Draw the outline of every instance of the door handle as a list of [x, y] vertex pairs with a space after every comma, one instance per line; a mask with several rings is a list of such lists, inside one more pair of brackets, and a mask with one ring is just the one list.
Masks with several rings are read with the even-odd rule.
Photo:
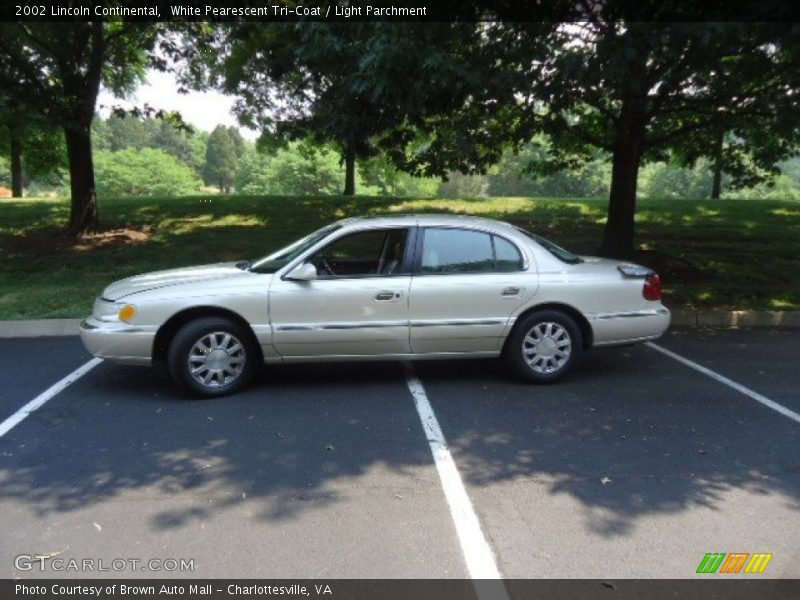
[[399, 292], [387, 291], [381, 291], [375, 295], [374, 299], [377, 301], [388, 301], [392, 300], [399, 299], [401, 295]]
[[501, 295], [504, 297], [511, 297], [519, 295], [522, 290], [518, 287], [507, 287], [502, 291]]

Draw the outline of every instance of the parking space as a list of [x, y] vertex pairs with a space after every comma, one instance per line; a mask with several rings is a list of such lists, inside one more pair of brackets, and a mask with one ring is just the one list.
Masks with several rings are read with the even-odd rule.
[[704, 330], [678, 330], [657, 343], [662, 346], [738, 382], [762, 394], [796, 412], [800, 413], [800, 370], [798, 366], [800, 358], [800, 337], [797, 330], [785, 329], [753, 329], [745, 330], [708, 329]]
[[578, 371], [565, 383], [537, 388], [514, 382], [496, 364], [476, 362], [468, 369], [445, 363], [416, 366], [471, 496], [506, 577], [691, 577], [706, 552], [774, 552], [769, 574], [774, 577], [798, 577], [800, 552], [800, 426], [736, 392], [645, 347], [589, 353]]
[[[400, 365], [369, 363], [272, 367], [248, 391], [222, 400], [198, 401], [183, 398], [150, 370], [102, 364], [65, 390], [0, 439], [0, 573], [4, 577], [83, 576], [87, 573], [19, 571], [13, 557], [24, 553], [79, 558], [194, 559], [194, 571], [168, 573], [187, 577], [469, 577], [439, 474]], [[589, 352], [576, 372], [560, 384], [533, 387], [514, 380], [497, 361], [431, 362], [414, 364], [501, 574], [507, 577], [690, 578], [706, 552], [770, 552], [775, 555], [764, 576], [798, 578], [800, 569], [800, 425], [740, 393], [645, 346]], [[796, 365], [800, 332], [677, 331], [658, 343], [796, 410], [800, 410]], [[0, 421], [60, 377], [89, 359], [75, 339], [15, 340], [20, 350], [6, 370], [20, 375], [4, 391]], [[127, 571], [92, 575], [154, 576], [152, 572]]]
[[77, 338], [64, 337], [20, 339], [1, 339], [8, 360], [0, 361], [0, 381], [5, 382], [0, 388], [0, 422], [51, 385], [79, 367], [91, 358]]
[[[0, 571], [3, 577], [43, 575], [12, 568], [15, 555], [60, 553], [65, 558], [153, 558], [194, 559], [194, 571], [169, 575], [196, 577], [466, 577], [446, 505], [422, 430], [412, 409], [398, 364], [362, 368], [338, 365], [278, 369], [244, 393], [219, 401], [193, 401], [181, 398], [147, 369], [103, 365], [60, 395], [0, 440], [0, 447], [7, 453], [0, 464]], [[123, 572], [127, 576], [154, 576], [150, 573]]]

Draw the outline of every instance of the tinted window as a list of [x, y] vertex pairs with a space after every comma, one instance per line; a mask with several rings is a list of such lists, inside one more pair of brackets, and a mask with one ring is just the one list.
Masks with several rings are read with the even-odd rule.
[[570, 264], [578, 264], [583, 262], [583, 259], [576, 255], [562, 248], [550, 241], [535, 234], [522, 229], [518, 229], [523, 233], [532, 239], [551, 254], [563, 262]]
[[518, 249], [512, 243], [505, 239], [497, 236], [493, 236], [496, 264], [496, 271], [507, 272], [519, 271], [523, 269], [523, 261]]
[[522, 258], [517, 249], [506, 240], [483, 232], [459, 229], [446, 229], [428, 228], [425, 232], [421, 262], [421, 272], [433, 274], [494, 272], [501, 271], [516, 271], [522, 269]]
[[321, 277], [347, 277], [373, 275], [391, 275], [399, 271], [403, 258], [407, 235], [407, 229], [395, 229], [391, 230], [372, 230], [354, 233], [340, 238], [319, 251], [311, 260]]
[[312, 233], [288, 246], [277, 251], [270, 255], [255, 262], [250, 268], [250, 270], [261, 273], [274, 273], [285, 266], [290, 262], [310, 248], [341, 227], [340, 223], [335, 223]]

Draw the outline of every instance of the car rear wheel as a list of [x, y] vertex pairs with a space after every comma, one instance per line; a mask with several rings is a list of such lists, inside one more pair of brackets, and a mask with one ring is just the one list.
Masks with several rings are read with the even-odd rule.
[[543, 310], [528, 315], [517, 323], [508, 340], [505, 349], [505, 358], [513, 370], [527, 380], [542, 383], [552, 382], [564, 376], [575, 364], [582, 350], [583, 340], [580, 329], [571, 317], [559, 310]]
[[252, 336], [238, 324], [226, 318], [209, 317], [191, 321], [178, 331], [170, 345], [168, 355], [168, 366], [171, 377], [182, 388], [197, 395], [208, 397], [218, 397], [236, 392], [249, 383], [255, 374], [258, 361], [258, 348], [252, 340]]

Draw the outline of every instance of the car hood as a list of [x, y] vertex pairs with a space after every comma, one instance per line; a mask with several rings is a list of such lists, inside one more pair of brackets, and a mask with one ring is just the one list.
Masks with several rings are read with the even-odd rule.
[[236, 267], [236, 261], [196, 266], [157, 271], [131, 277], [114, 282], [104, 290], [102, 296], [109, 300], [116, 300], [134, 294], [159, 288], [203, 281], [220, 280], [243, 275], [247, 272]]

